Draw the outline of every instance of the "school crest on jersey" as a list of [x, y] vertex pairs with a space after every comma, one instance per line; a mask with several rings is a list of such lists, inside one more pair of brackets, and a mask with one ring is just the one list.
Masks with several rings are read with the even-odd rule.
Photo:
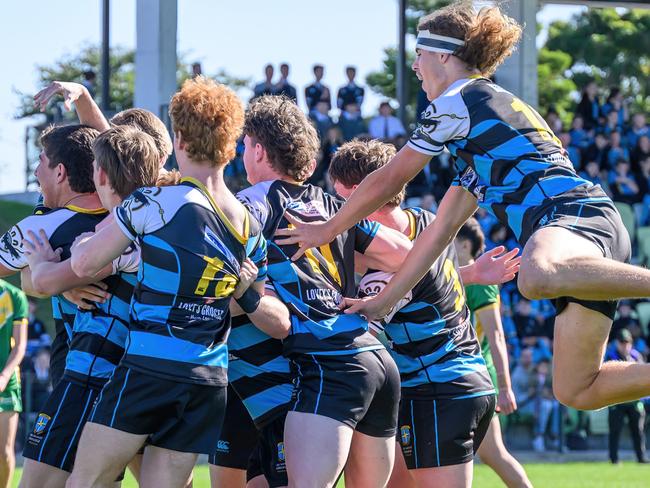
[[283, 442], [279, 442], [277, 445], [278, 460], [281, 462], [284, 462], [285, 460], [285, 451], [284, 444]]
[[0, 240], [0, 254], [3, 253], [8, 254], [14, 259], [19, 259], [22, 253], [19, 250], [20, 244], [23, 238], [22, 233], [21, 235], [18, 227], [13, 227], [4, 234]]
[[322, 202], [313, 200], [309, 201], [292, 200], [288, 203], [287, 208], [288, 210], [292, 210], [293, 212], [306, 217], [322, 217], [326, 219], [329, 217], [323, 206]]
[[46, 429], [47, 425], [52, 418], [48, 415], [41, 412], [38, 417], [34, 426], [34, 430], [33, 431], [35, 435], [39, 436], [43, 434]]
[[411, 441], [411, 427], [408, 425], [403, 425], [400, 429], [400, 442], [402, 446], [406, 446], [410, 445]]
[[476, 173], [471, 167], [467, 167], [460, 175], [460, 185], [475, 196], [479, 202], [483, 201], [485, 197], [485, 193], [488, 186], [480, 184], [479, 176]]

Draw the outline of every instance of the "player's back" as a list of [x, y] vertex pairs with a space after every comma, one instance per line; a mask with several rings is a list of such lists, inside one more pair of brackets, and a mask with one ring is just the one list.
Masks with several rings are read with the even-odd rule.
[[227, 349], [225, 342], [230, 324], [229, 300], [238, 282], [240, 266], [244, 259], [264, 248], [264, 241], [254, 220], [246, 216], [244, 233], [239, 233], [219, 208], [203, 185], [196, 180], [184, 178], [178, 186], [159, 188], [143, 188], [133, 193], [116, 211], [117, 221], [125, 233], [133, 239], [137, 238], [141, 248], [141, 259], [131, 307], [130, 339], [123, 364], [133, 369], [183, 382], [220, 385], [226, 385]]
[[354, 296], [356, 286], [354, 276], [354, 252], [365, 252], [380, 226], [365, 220], [338, 236], [330, 243], [308, 251], [294, 263], [290, 258], [297, 250], [297, 245], [277, 245], [273, 240], [276, 230], [287, 227], [289, 223], [284, 216], [286, 211], [304, 221], [328, 220], [340, 209], [344, 202], [311, 185], [300, 185], [277, 180], [259, 183], [238, 193], [238, 197], [260, 221], [264, 235], [269, 242], [268, 257], [268, 278], [279, 297], [290, 308], [292, 324], [290, 335], [284, 342], [285, 354], [300, 353], [341, 352], [350, 353], [363, 348], [378, 348], [382, 345], [367, 332], [367, 322], [357, 315], [342, 314], [339, 307], [342, 296]]
[[[74, 206], [67, 206], [60, 208], [51, 209], [39, 208], [38, 214], [27, 217], [14, 226], [0, 238], [0, 261], [8, 268], [18, 271], [28, 266], [22, 241], [28, 237], [27, 232], [31, 231], [38, 235], [40, 229], [44, 230], [53, 249], [62, 249], [61, 260], [69, 259], [70, 255], [70, 248], [77, 236], [86, 232], [93, 232], [97, 224], [106, 217], [107, 213], [104, 209], [89, 210]], [[77, 307], [61, 295], [56, 295], [51, 298], [55, 328], [55, 337], [52, 344], [50, 371], [53, 386], [57, 384], [63, 375], [65, 363], [77, 311]]]
[[[469, 321], [469, 312], [466, 306], [463, 286], [458, 273], [458, 260], [452, 243], [446, 248], [427, 273], [398, 306], [396, 312], [386, 320], [384, 330], [391, 343], [391, 351], [400, 371], [403, 388], [434, 387], [437, 398], [452, 398], [468, 394], [493, 392], [475, 333]], [[362, 295], [370, 295], [379, 292], [393, 275], [370, 270], [362, 279], [359, 290]], [[414, 240], [436, 217], [430, 212], [417, 208], [405, 209], [409, 216], [411, 231], [410, 239]]]

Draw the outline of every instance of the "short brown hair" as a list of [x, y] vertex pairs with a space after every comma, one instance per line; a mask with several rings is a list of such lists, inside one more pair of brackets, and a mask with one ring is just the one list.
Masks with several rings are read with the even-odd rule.
[[114, 125], [128, 125], [133, 126], [150, 135], [153, 139], [159, 154], [159, 159], [164, 162], [173, 153], [173, 144], [167, 129], [162, 121], [151, 112], [147, 110], [139, 108], [132, 108], [122, 111], [113, 116], [110, 121]]
[[522, 28], [515, 20], [503, 14], [498, 6], [483, 7], [477, 13], [470, 0], [461, 0], [438, 10], [420, 19], [417, 30], [427, 30], [431, 33], [450, 37], [464, 41], [464, 45], [455, 50], [454, 55], [465, 62], [470, 68], [479, 70], [483, 75], [488, 76], [492, 75], [496, 69], [513, 51], [521, 36]]
[[140, 187], [154, 186], [158, 177], [160, 160], [158, 151], [153, 138], [146, 133], [134, 127], [127, 125], [118, 125], [100, 134], [92, 145], [96, 163], [107, 174], [109, 182], [115, 193], [124, 198]]
[[92, 145], [99, 133], [96, 129], [84, 125], [75, 124], [64, 126], [50, 126], [43, 131], [40, 137], [40, 142], [46, 155], [50, 161], [50, 168], [62, 163], [66, 170], [68, 183], [72, 191], [79, 193], [90, 193], [95, 191], [93, 180], [93, 158]]
[[[347, 188], [360, 184], [366, 176], [389, 163], [396, 153], [396, 149], [393, 145], [374, 140], [365, 140], [355, 139], [342, 145], [336, 152], [332, 158], [329, 169], [330, 178], [342, 184]], [[388, 201], [387, 205], [395, 207], [401, 204], [405, 195], [405, 187], [400, 192]]]
[[186, 145], [186, 150], [190, 158], [196, 162], [208, 161], [213, 166], [223, 166], [233, 159], [236, 153], [236, 142], [240, 135], [244, 119], [244, 112], [241, 102], [235, 93], [228, 87], [202, 76], [184, 82], [182, 88], [171, 99], [169, 110], [173, 131], [180, 133]]
[[471, 246], [471, 255], [473, 259], [477, 259], [485, 250], [485, 237], [482, 229], [478, 221], [474, 217], [470, 217], [463, 225], [458, 232], [456, 238], [460, 240], [466, 240], [470, 242]]
[[312, 165], [320, 148], [320, 142], [316, 130], [296, 104], [285, 96], [264, 95], [252, 101], [246, 113], [244, 128], [244, 133], [252, 139], [254, 143], [260, 143], [266, 151], [272, 166], [275, 170], [300, 182], [304, 181], [311, 175]]

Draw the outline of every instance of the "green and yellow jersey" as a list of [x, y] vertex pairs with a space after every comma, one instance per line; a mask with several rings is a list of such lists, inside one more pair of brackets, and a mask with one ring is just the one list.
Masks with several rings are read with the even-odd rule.
[[[0, 280], [0, 369], [4, 368], [6, 364], [13, 346], [13, 334], [14, 326], [22, 326], [27, 324], [28, 318], [28, 303], [25, 294], [19, 289], [3, 280]], [[0, 393], [0, 411], [21, 411], [20, 398], [20, 389], [19, 372], [17, 368], [4, 391]]]
[[496, 369], [495, 369], [489, 344], [482, 325], [476, 314], [477, 311], [489, 308], [496, 308], [498, 312], [500, 309], [500, 300], [499, 287], [496, 285], [485, 285], [473, 284], [465, 287], [467, 305], [472, 315], [472, 322], [475, 328], [481, 347], [481, 351], [486, 363], [491, 378], [495, 388], [498, 388]]

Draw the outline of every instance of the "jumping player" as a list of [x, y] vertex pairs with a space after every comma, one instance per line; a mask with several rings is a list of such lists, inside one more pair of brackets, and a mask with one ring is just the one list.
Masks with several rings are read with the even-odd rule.
[[140, 483], [145, 486], [184, 486], [199, 453], [213, 454], [224, 414], [227, 377], [227, 349], [225, 342], [229, 328], [229, 303], [232, 296], [255, 323], [261, 318], [271, 334], [281, 338], [289, 328], [287, 309], [277, 300], [263, 296], [263, 280], [249, 286], [258, 274], [265, 276], [266, 247], [255, 221], [228, 190], [223, 179], [224, 167], [233, 156], [243, 120], [241, 103], [231, 89], [199, 77], [186, 82], [169, 104], [174, 133], [174, 148], [183, 178], [177, 186], [143, 188], [133, 193], [113, 214], [114, 220], [90, 237], [80, 240], [73, 249], [72, 268], [80, 276], [93, 276], [137, 240], [141, 247], [141, 258], [136, 286], [130, 309], [129, 340], [124, 357], [99, 396], [89, 422], [84, 427], [73, 471], [68, 483], [69, 487], [110, 486], [146, 441]]
[[[385, 332], [391, 346], [391, 353], [399, 368], [401, 380], [401, 393], [396, 461], [389, 486], [400, 487], [414, 481], [417, 486], [471, 486], [474, 454], [480, 445], [489, 425], [495, 406], [494, 389], [466, 308], [460, 270], [454, 246], [450, 245], [422, 279], [381, 322], [373, 322], [370, 327], [377, 333]], [[395, 154], [394, 146], [376, 141], [355, 141], [344, 144], [334, 155], [329, 170], [330, 177], [338, 194], [347, 199], [367, 175], [388, 163]], [[419, 208], [400, 209], [404, 195], [403, 191], [368, 218], [415, 240], [435, 217], [433, 213]], [[392, 274], [368, 270], [361, 279], [359, 292], [363, 297], [377, 294], [390, 280]], [[353, 469], [357, 469], [356, 452], [352, 452], [346, 468], [346, 480]], [[492, 264], [490, 257], [464, 270], [468, 277], [485, 262]], [[513, 269], [505, 275], [505, 280], [513, 279], [517, 266], [517, 259], [509, 263]], [[519, 250], [513, 250], [508, 257], [515, 257]]]
[[565, 150], [539, 114], [519, 99], [486, 78], [513, 50], [522, 32], [519, 24], [502, 14], [498, 6], [484, 7], [477, 13], [470, 2], [457, 2], [421, 19], [418, 27], [417, 56], [413, 66], [431, 103], [423, 115], [423, 122], [391, 162], [367, 178], [339, 212], [327, 223], [311, 224], [287, 217], [296, 228], [280, 231], [289, 237], [278, 242], [285, 244], [301, 242], [298, 254], [327, 242], [385, 203], [425, 166], [431, 157], [448, 148], [455, 160], [459, 174], [441, 202], [436, 219], [420, 237], [405, 263], [381, 294], [351, 308], [349, 313], [361, 313], [371, 319], [385, 315], [416, 283], [450, 243], [461, 226], [480, 205], [510, 229], [524, 248], [518, 282], [521, 292], [530, 299], [554, 298], [557, 312], [554, 339], [554, 394], [561, 402], [579, 409], [593, 409], [650, 395], [650, 365], [602, 361], [618, 298], [650, 296], [650, 270], [626, 264], [630, 257], [630, 240], [616, 208], [601, 188], [577, 176]]
[[[95, 191], [93, 180], [93, 161], [92, 144], [99, 133], [94, 129], [79, 124], [46, 129], [41, 136], [42, 151], [39, 157], [39, 164], [35, 172], [44, 200], [44, 206], [51, 210], [27, 217], [14, 226], [0, 238], [0, 276], [6, 276], [22, 271], [24, 282], [30, 282], [28, 265], [23, 242], [29, 230], [38, 233], [42, 228], [54, 249], [62, 248], [61, 259], [69, 258], [71, 245], [78, 235], [95, 230], [96, 225], [107, 215]], [[52, 346], [50, 370], [52, 383], [55, 387], [62, 377], [77, 308], [61, 295], [52, 296], [52, 304], [56, 333]], [[23, 288], [26, 292], [29, 287], [23, 284]], [[77, 280], [80, 284], [86, 280]], [[77, 285], [71, 281], [70, 286]]]
[[[486, 285], [474, 284], [465, 286], [467, 305], [473, 316], [473, 321], [481, 346], [481, 350], [493, 383], [497, 391], [497, 412], [506, 415], [512, 413], [517, 407], [510, 379], [507, 348], [501, 318], [499, 287], [495, 285]], [[533, 485], [528, 478], [523, 467], [508, 451], [502, 440], [499, 417], [495, 415], [477, 452], [481, 461], [492, 468], [509, 488], [529, 488]], [[461, 228], [456, 236], [455, 243], [459, 264], [466, 265], [473, 263], [483, 253], [485, 240], [480, 226], [476, 219], [470, 218]]]
[[3, 455], [0, 464], [0, 487], [5, 488], [12, 486], [12, 480], [15, 467], [15, 440], [18, 427], [19, 414], [22, 410], [21, 387], [18, 367], [24, 357], [27, 341], [28, 311], [28, 303], [25, 294], [19, 289], [0, 279], [0, 362], [1, 366], [0, 375], [0, 444]]

